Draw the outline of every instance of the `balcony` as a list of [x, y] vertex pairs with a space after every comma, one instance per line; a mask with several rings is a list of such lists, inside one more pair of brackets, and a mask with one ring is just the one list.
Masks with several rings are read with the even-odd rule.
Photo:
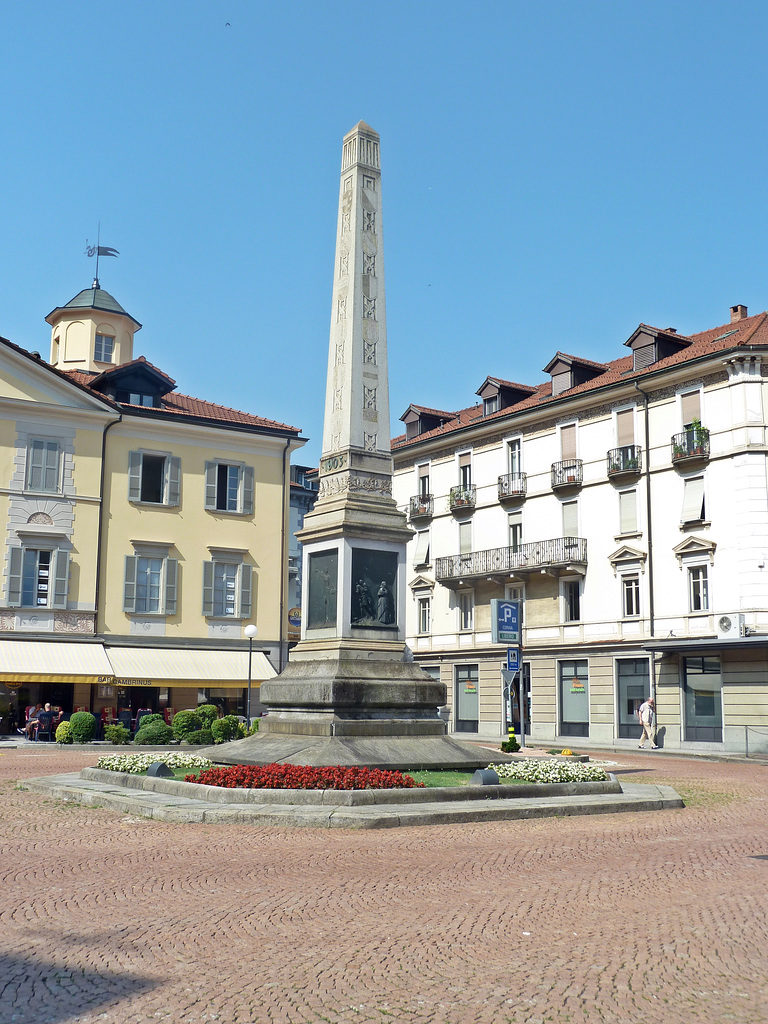
[[500, 501], [524, 498], [527, 492], [527, 473], [509, 473], [498, 476], [498, 497]]
[[420, 494], [411, 497], [409, 503], [409, 514], [411, 519], [433, 516], [433, 494]]
[[642, 468], [642, 449], [635, 445], [627, 445], [608, 451], [607, 456], [607, 475], [609, 478], [639, 476]]
[[579, 459], [574, 459], [553, 463], [551, 467], [551, 485], [553, 490], [573, 488], [580, 487], [583, 481], [583, 462]]
[[683, 432], [675, 435], [671, 438], [672, 456], [673, 464], [685, 463], [690, 462], [708, 460], [710, 453], [710, 437], [708, 429], [695, 422]]
[[476, 503], [476, 489], [475, 485], [466, 486], [458, 485], [450, 489], [449, 500], [450, 510], [458, 512], [474, 510]]
[[446, 586], [456, 585], [461, 579], [505, 577], [534, 571], [563, 569], [575, 566], [585, 566], [587, 562], [587, 539], [572, 537], [563, 537], [523, 544], [516, 547], [507, 547], [435, 558], [435, 579]]

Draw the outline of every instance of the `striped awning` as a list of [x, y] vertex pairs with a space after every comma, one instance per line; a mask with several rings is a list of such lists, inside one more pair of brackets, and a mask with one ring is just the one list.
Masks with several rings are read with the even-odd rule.
[[112, 682], [114, 674], [113, 669], [102, 644], [69, 642], [12, 640], [3, 638], [0, 642], [0, 683], [35, 683], [51, 681], [68, 683], [81, 682]]

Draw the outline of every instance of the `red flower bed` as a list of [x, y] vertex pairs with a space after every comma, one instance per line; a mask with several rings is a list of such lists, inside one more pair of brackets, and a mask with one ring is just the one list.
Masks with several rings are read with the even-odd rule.
[[191, 774], [184, 777], [187, 782], [230, 788], [311, 789], [336, 789], [340, 790], [363, 789], [423, 788], [424, 784], [415, 782], [413, 778], [398, 771], [390, 771], [360, 767], [315, 767], [286, 764], [272, 764], [264, 766], [237, 765], [230, 767], [205, 769], [197, 775]]

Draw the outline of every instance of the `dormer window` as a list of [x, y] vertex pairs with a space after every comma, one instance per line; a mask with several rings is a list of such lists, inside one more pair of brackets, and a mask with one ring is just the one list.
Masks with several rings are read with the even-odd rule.
[[107, 362], [111, 363], [113, 360], [115, 338], [110, 336], [96, 333], [95, 337], [94, 356], [94, 360], [98, 362]]
[[130, 392], [118, 391], [116, 397], [117, 401], [121, 403], [149, 407], [154, 407], [158, 404], [154, 395], [152, 394], [137, 392]]
[[535, 388], [503, 380], [493, 377], [487, 377], [476, 393], [483, 401], [483, 415], [488, 416], [517, 404], [535, 393]]
[[643, 369], [677, 352], [691, 344], [688, 338], [677, 335], [675, 328], [668, 328], [661, 330], [642, 324], [624, 344], [632, 349], [633, 357], [633, 370]]
[[498, 411], [500, 406], [499, 403], [499, 394], [483, 399], [483, 415], [488, 416]]
[[561, 394], [601, 375], [607, 369], [607, 365], [558, 352], [552, 360], [545, 367], [543, 371], [551, 375], [553, 397]]

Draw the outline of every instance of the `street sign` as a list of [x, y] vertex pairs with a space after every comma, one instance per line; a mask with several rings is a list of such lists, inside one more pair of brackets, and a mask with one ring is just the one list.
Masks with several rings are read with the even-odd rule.
[[507, 664], [506, 668], [507, 672], [514, 673], [520, 670], [521, 665], [520, 660], [520, 654], [521, 652], [519, 647], [511, 647], [507, 649]]
[[500, 644], [520, 644], [521, 640], [520, 631], [520, 601], [495, 599], [490, 602], [491, 608], [492, 642]]

